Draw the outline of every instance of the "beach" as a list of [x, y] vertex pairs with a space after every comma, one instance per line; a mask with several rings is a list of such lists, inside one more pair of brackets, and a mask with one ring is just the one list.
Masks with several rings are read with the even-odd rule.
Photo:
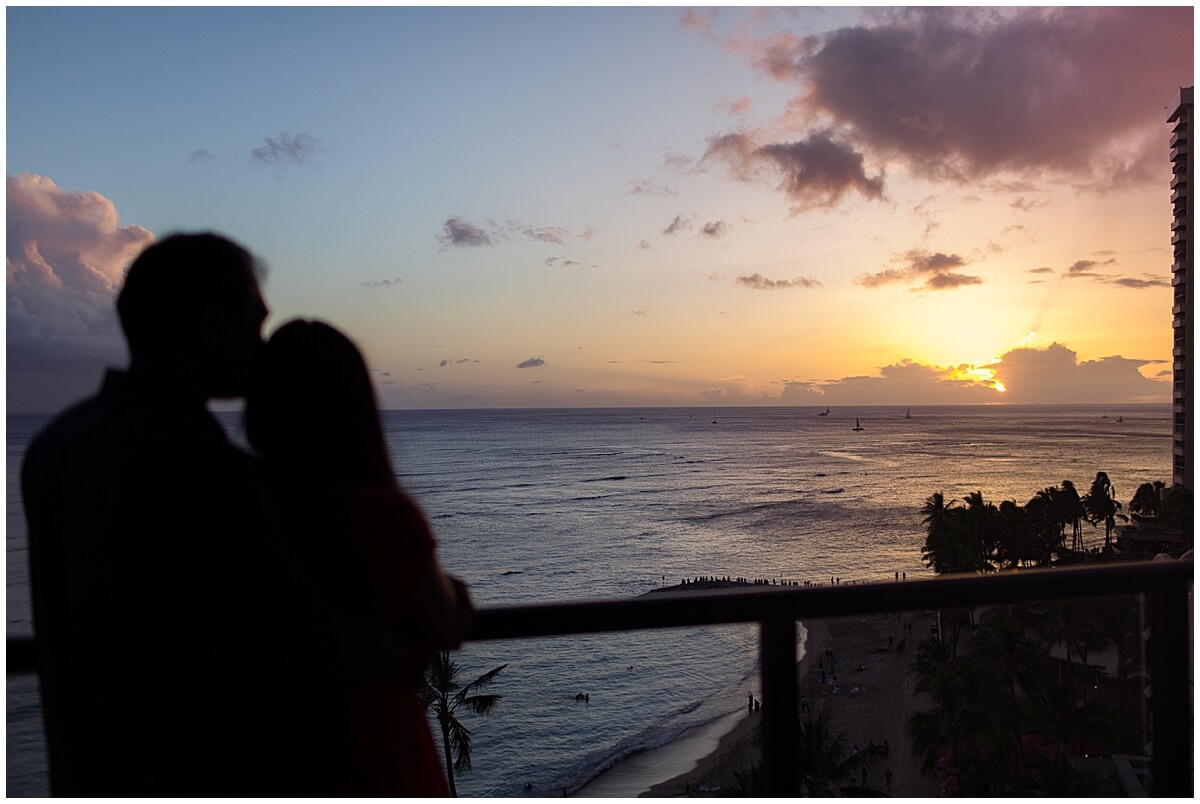
[[[929, 633], [931, 616], [919, 613], [864, 615], [803, 622], [806, 631], [805, 652], [798, 665], [798, 690], [814, 716], [827, 711], [833, 733], [843, 735], [848, 749], [887, 744], [890, 753], [868, 776], [867, 785], [895, 797], [936, 797], [937, 783], [920, 775], [918, 762], [911, 754], [903, 725], [909, 714], [922, 708], [921, 696], [914, 696], [908, 666], [917, 643]], [[742, 711], [697, 729], [665, 747], [642, 753], [618, 764], [575, 793], [582, 797], [645, 797], [716, 796], [735, 783], [734, 773], [747, 770], [760, 761], [758, 726], [761, 716]], [[902, 638], [906, 642], [902, 652], [896, 650]]]

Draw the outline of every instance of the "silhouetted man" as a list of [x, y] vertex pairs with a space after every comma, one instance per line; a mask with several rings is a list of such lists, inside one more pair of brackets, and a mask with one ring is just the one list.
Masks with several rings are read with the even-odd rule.
[[287, 795], [300, 778], [289, 770], [291, 714], [303, 711], [303, 700], [288, 688], [285, 648], [303, 627], [303, 609], [279, 549], [278, 536], [252, 459], [231, 445], [205, 405], [211, 399], [245, 395], [262, 345], [261, 330], [267, 311], [258, 287], [256, 262], [244, 248], [215, 234], [173, 235], [144, 250], [129, 270], [116, 305], [132, 358], [127, 372], [109, 371], [98, 394], [61, 414], [28, 448], [22, 479], [29, 534], [35, 626], [53, 794], [74, 796], [176, 796]]

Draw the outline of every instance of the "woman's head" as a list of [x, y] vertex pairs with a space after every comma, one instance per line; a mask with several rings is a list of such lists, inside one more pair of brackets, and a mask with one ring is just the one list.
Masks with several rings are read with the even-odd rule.
[[359, 350], [343, 333], [319, 321], [294, 320], [279, 328], [267, 343], [260, 376], [246, 403], [246, 433], [251, 444], [274, 470], [312, 482], [357, 483], [384, 486], [394, 483], [369, 373]]

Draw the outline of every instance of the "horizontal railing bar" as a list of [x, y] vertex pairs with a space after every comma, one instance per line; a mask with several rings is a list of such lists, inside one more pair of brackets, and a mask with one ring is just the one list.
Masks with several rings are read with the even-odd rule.
[[[811, 586], [760, 586], [691, 592], [673, 591], [613, 600], [574, 601], [481, 607], [476, 612], [470, 642], [680, 627], [760, 622], [766, 617], [789, 616], [797, 619], [911, 610], [958, 607], [1076, 597], [1103, 596], [1180, 587], [1193, 582], [1192, 560], [1131, 562], [1098, 566], [1024, 570], [986, 575], [961, 575], [897, 582]], [[35, 671], [33, 637], [7, 637], [7, 672], [11, 674]]]
[[779, 586], [662, 592], [633, 598], [481, 607], [477, 612], [469, 640], [476, 641], [559, 636], [590, 633], [758, 622], [767, 617], [788, 616], [798, 619], [863, 614], [879, 612], [959, 607], [1027, 601], [1113, 595], [1182, 586], [1192, 582], [1192, 560], [1132, 562], [1099, 566], [1023, 570], [986, 575], [958, 575], [911, 581], [817, 586]]

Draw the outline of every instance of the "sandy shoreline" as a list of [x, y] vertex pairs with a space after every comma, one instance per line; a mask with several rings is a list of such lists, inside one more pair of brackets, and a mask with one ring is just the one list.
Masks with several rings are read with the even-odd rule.
[[[890, 754], [868, 775], [867, 784], [888, 795], [908, 798], [937, 796], [936, 782], [921, 776], [917, 761], [912, 757], [903, 725], [909, 713], [923, 708], [920, 700], [914, 700], [908, 666], [917, 643], [929, 633], [930, 616], [918, 613], [900, 615], [860, 615], [802, 622], [807, 632], [805, 652], [797, 667], [800, 693], [814, 715], [827, 711], [835, 735], [841, 732], [848, 747], [887, 744]], [[744, 712], [707, 725], [704, 737], [717, 745], [697, 762], [699, 743], [682, 744], [688, 735], [675, 743], [622, 762], [580, 790], [576, 795], [615, 797], [668, 797], [717, 795], [735, 784], [734, 771], [745, 771], [760, 761], [757, 718]], [[718, 722], [725, 731], [718, 739], [712, 732]], [[901, 639], [905, 640], [905, 652], [896, 651]], [[836, 688], [833, 682], [834, 671], [839, 679]]]

